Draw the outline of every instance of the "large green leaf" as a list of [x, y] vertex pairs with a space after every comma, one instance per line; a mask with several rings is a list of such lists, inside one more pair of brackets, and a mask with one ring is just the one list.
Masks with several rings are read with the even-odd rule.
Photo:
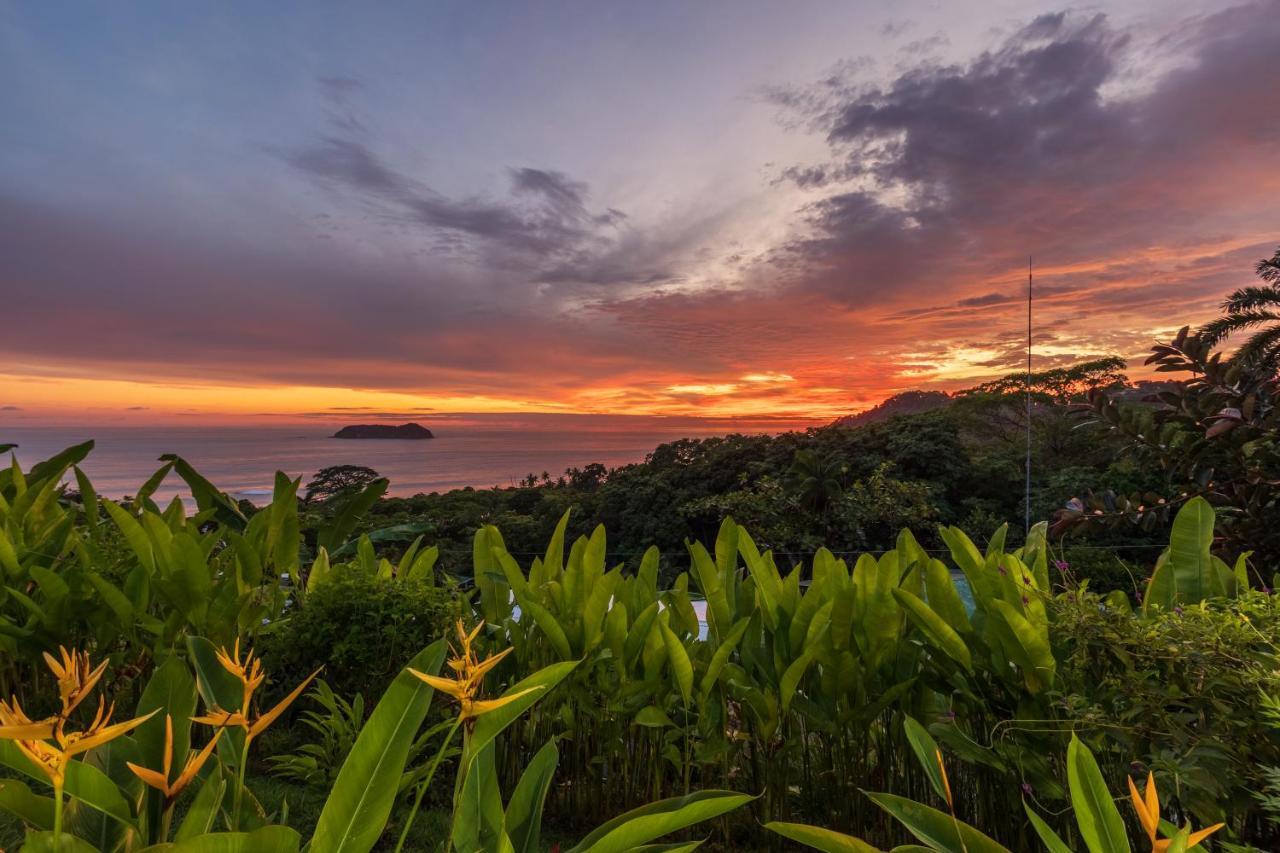
[[107, 500], [102, 504], [143, 566], [150, 572], [155, 572], [155, 561], [151, 541], [137, 520], [128, 512], [113, 501]]
[[[228, 711], [240, 711], [243, 700], [243, 688], [241, 682], [221, 665], [217, 658], [217, 650], [207, 638], [191, 636], [187, 638], [189, 659], [196, 675], [197, 690], [207, 709], [217, 708]], [[244, 742], [244, 730], [239, 728], [227, 729], [216, 748], [223, 761], [233, 765], [239, 762]]]
[[455, 802], [451, 831], [451, 842], [454, 850], [481, 853], [509, 853], [504, 827], [504, 817], [495, 766], [493, 743], [476, 752], [474, 760], [469, 763]]
[[52, 829], [54, 818], [54, 803], [52, 798], [35, 794], [28, 786], [18, 780], [8, 779], [0, 779], [0, 810], [10, 814], [27, 824], [41, 830]]
[[921, 765], [924, 769], [937, 796], [945, 802], [950, 802], [950, 796], [944, 775], [945, 771], [941, 764], [940, 751], [936, 742], [926, 729], [911, 716], [904, 716], [904, 730], [911, 747]]
[[197, 691], [195, 680], [187, 666], [175, 653], [167, 657], [155, 670], [143, 691], [137, 710], [139, 716], [157, 712], [134, 731], [133, 738], [137, 744], [142, 766], [159, 770], [163, 765], [166, 737], [166, 714], [173, 719], [172, 764], [178, 768], [184, 767], [190, 743], [190, 717], [195, 714]]
[[1192, 603], [1223, 594], [1224, 590], [1210, 552], [1213, 540], [1214, 510], [1203, 497], [1195, 497], [1186, 503], [1175, 516], [1167, 551], [1161, 556], [1144, 597], [1144, 609], [1154, 606], [1170, 608], [1178, 604]]
[[147, 850], [162, 850], [166, 853], [295, 853], [300, 849], [301, 840], [297, 831], [286, 826], [268, 825], [250, 832], [222, 832], [205, 834], [158, 848], [147, 848]]
[[[416, 734], [426, 716], [434, 690], [408, 671], [402, 671], [384, 694], [358, 735], [356, 742], [341, 769], [320, 815], [309, 848], [310, 853], [337, 851], [344, 853], [365, 853], [372, 848], [382, 833], [395, 801], [398, 785]], [[424, 649], [409, 664], [409, 668], [437, 675], [445, 659], [447, 644], [442, 638]]]
[[1029, 690], [1036, 694], [1053, 685], [1056, 672], [1056, 663], [1050, 644], [1046, 627], [1033, 625], [1015, 606], [1003, 600], [990, 601], [991, 611], [996, 619], [1001, 619], [1018, 647], [1010, 652], [1021, 652], [1014, 657], [1024, 668], [1024, 680]]
[[317, 547], [323, 547], [331, 553], [336, 552], [351, 535], [359, 521], [382, 496], [390, 485], [386, 478], [379, 478], [369, 483], [363, 490], [345, 499], [336, 515], [317, 533]]
[[1091, 853], [1127, 853], [1131, 850], [1124, 822], [1115, 804], [1095, 759], [1089, 749], [1074, 734], [1068, 747], [1067, 764], [1069, 785], [1072, 803], [1081, 835]]
[[950, 571], [942, 561], [932, 558], [926, 565], [924, 571], [926, 596], [930, 608], [958, 633], [967, 634], [972, 628], [966, 607], [956, 587]]
[[622, 853], [671, 833], [731, 811], [752, 800], [751, 796], [729, 791], [706, 790], [679, 797], [670, 798], [651, 803], [614, 818], [600, 826], [569, 851], [569, 853]]
[[699, 700], [704, 703], [714, 687], [735, 649], [748, 628], [750, 621], [749, 617], [743, 617], [735, 623], [714, 653], [711, 660], [706, 669], [699, 685]]
[[659, 625], [667, 651], [667, 656], [672, 668], [672, 672], [685, 706], [689, 706], [692, 700], [693, 682], [693, 669], [688, 653], [680, 640], [667, 624], [665, 620], [660, 620]]
[[225, 780], [215, 774], [210, 774], [203, 784], [189, 807], [175, 836], [175, 841], [186, 841], [191, 840], [210, 831], [222, 805], [227, 786]]
[[543, 567], [547, 571], [549, 581], [557, 578], [563, 570], [563, 552], [565, 535], [570, 516], [571, 509], [566, 509], [558, 522], [547, 549], [543, 562]]
[[803, 677], [808, 668], [812, 663], [815, 657], [814, 649], [808, 649], [788, 665], [779, 683], [779, 694], [780, 702], [783, 713], [787, 712]]
[[963, 666], [965, 670], [972, 672], [972, 658], [968, 647], [960, 635], [925, 602], [910, 592], [902, 589], [892, 589], [892, 595], [903, 609], [907, 617], [930, 641], [932, 645]]
[[533, 618], [535, 623], [548, 639], [559, 655], [563, 658], [571, 658], [573, 654], [568, 637], [554, 615], [547, 609], [527, 596], [519, 599], [522, 612], [526, 612]]
[[824, 828], [803, 824], [773, 821], [764, 824], [765, 828], [808, 847], [829, 853], [883, 853], [879, 849], [855, 837]]
[[534, 756], [526, 767], [508, 803], [505, 814], [505, 830], [515, 853], [538, 853], [544, 804], [558, 762], [559, 752], [554, 738], [543, 746]]
[[27, 834], [19, 853], [101, 853], [98, 849], [88, 842], [70, 833], [62, 831], [60, 840], [55, 841], [55, 835], [51, 830]]
[[632, 848], [628, 853], [690, 853], [705, 843], [706, 839], [701, 839], [696, 841], [663, 843], [640, 845]]
[[898, 820], [917, 838], [941, 853], [1010, 853], [1007, 849], [977, 829], [956, 819], [951, 815], [912, 800], [885, 793], [868, 793], [868, 797]]
[[200, 511], [212, 511], [213, 516], [217, 521], [233, 530], [240, 531], [244, 529], [245, 519], [237, 504], [200, 474], [182, 457], [172, 454], [165, 454], [160, 457], [161, 461], [172, 463], [174, 470], [188, 485]]
[[502, 706], [479, 717], [468, 741], [468, 761], [476, 755], [502, 731], [522, 714], [545, 696], [577, 667], [580, 661], [565, 661], [545, 667], [513, 685], [501, 695], [511, 696], [533, 687], [531, 691]]
[[[64, 791], [67, 795], [119, 821], [129, 827], [136, 828], [136, 822], [127, 800], [123, 797], [115, 783], [99, 768], [80, 760], [73, 760], [67, 766]], [[47, 782], [47, 777], [9, 740], [0, 740], [0, 763], [42, 783]]]
[[1024, 809], [1036, 832], [1049, 853], [1072, 853], [1070, 849], [1062, 839], [1030, 806], [1024, 801]]
[[[59, 478], [66, 469], [83, 461], [94, 446], [94, 442], [90, 440], [70, 447], [47, 459], [33, 465], [25, 477], [28, 488], [36, 488], [49, 479]], [[5, 477], [5, 473], [0, 473], [0, 490], [10, 486], [10, 481]]]

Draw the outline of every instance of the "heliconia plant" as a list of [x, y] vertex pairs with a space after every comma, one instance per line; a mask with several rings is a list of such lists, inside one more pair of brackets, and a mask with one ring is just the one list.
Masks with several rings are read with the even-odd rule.
[[[914, 803], [945, 786], [948, 810], [1004, 839], [1025, 831], [1025, 821], [1007, 808], [1006, 786], [1014, 779], [1046, 802], [1070, 798], [1071, 755], [1059, 706], [1046, 527], [1034, 525], [1022, 546], [1008, 550], [1003, 526], [981, 546], [957, 527], [938, 530], [944, 549], [930, 552], [907, 530], [887, 552], [847, 560], [820, 548], [808, 563], [784, 566], [731, 519], [724, 519], [714, 543], [688, 542], [688, 569], [661, 588], [658, 550], [649, 548], [632, 571], [610, 564], [604, 527], [569, 542], [567, 512], [542, 555], [522, 566], [493, 525], [477, 530], [471, 555], [475, 592], [459, 602], [470, 623], [450, 657], [444, 639], [425, 648], [392, 683], [360, 729], [308, 843], [309, 851], [368, 851], [381, 837], [398, 797], [410, 791], [410, 825], [438, 771], [457, 752], [452, 825], [456, 849], [499, 849], [536, 836], [543, 805], [595, 822], [649, 808], [691, 817], [733, 802], [729, 788], [759, 793], [750, 806], [759, 822], [783, 825], [802, 815], [823, 814], [839, 828], [873, 826], [889, 803]], [[77, 466], [90, 448], [82, 444], [24, 472], [15, 462], [0, 471], [0, 689], [11, 695], [6, 726], [28, 726], [18, 714], [54, 688], [41, 655], [59, 648], [129, 649], [116, 665], [136, 669], [117, 701], [136, 706], [139, 726], [67, 763], [64, 791], [70, 834], [111, 850], [180, 843], [217, 831], [224, 842], [264, 849], [299, 847], [297, 832], [272, 824], [244, 782], [250, 745], [284, 710], [255, 708], [264, 672], [246, 649], [341, 572], [443, 581], [438, 550], [416, 540], [395, 562], [378, 554], [374, 536], [355, 535], [356, 521], [386, 489], [376, 482], [350, 500], [318, 537], [315, 558], [307, 558], [297, 524], [297, 480], [279, 474], [271, 503], [249, 516], [178, 457], [171, 457], [127, 504], [100, 499]], [[1231, 568], [1212, 554], [1213, 510], [1197, 498], [1183, 506], [1136, 619], [1208, 596], [1232, 596], [1243, 590], [1243, 560]], [[427, 763], [408, 768], [434, 693], [448, 694], [457, 709]], [[51, 831], [53, 800], [6, 782], [0, 805], [37, 829]], [[151, 497], [170, 472], [182, 478], [194, 496], [195, 512], [176, 500], [162, 510]], [[29, 761], [13, 743], [0, 741], [0, 763], [31, 776]], [[953, 757], [951, 772], [918, 759], [929, 742]], [[876, 801], [858, 793], [863, 786], [893, 789]], [[185, 819], [172, 827], [182, 797], [190, 798]], [[1108, 597], [1102, 607], [1128, 611], [1129, 602]], [[78, 501], [65, 495], [69, 478], [78, 485]], [[571, 784], [543, 785], [553, 771]], [[647, 811], [654, 826], [675, 825]]]
[[[297, 853], [303, 842], [297, 830], [271, 822], [246, 786], [245, 769], [253, 740], [282, 715], [317, 674], [310, 675], [268, 711], [255, 709], [254, 696], [267, 677], [252, 650], [215, 649], [203, 638], [191, 639], [195, 678], [172, 656], [144, 691], [144, 706], [160, 699], [164, 704], [125, 722], [111, 723], [112, 710], [100, 699], [92, 724], [81, 730], [68, 726], [74, 712], [101, 680], [107, 664], [92, 666], [87, 654], [62, 651], [61, 659], [48, 660], [59, 687], [61, 710], [52, 717], [32, 721], [17, 703], [0, 702], [0, 764], [49, 782], [55, 795], [46, 799], [15, 780], [0, 780], [0, 808], [18, 815], [31, 827], [23, 850], [84, 851], [226, 851]], [[552, 664], [490, 699], [481, 698], [482, 679], [510, 649], [480, 661], [472, 645], [484, 623], [469, 631], [458, 623], [459, 652], [448, 661], [454, 677], [440, 677], [445, 641], [439, 641], [418, 654], [379, 702], [340, 770], [308, 845], [308, 850], [367, 853], [382, 835], [396, 799], [410, 748], [436, 690], [458, 701], [459, 710], [422, 783], [396, 848], [402, 849], [425, 790], [459, 729], [464, 736], [457, 770], [449, 846], [458, 853], [534, 853], [539, 850], [543, 804], [557, 761], [554, 741], [536, 755], [503, 809], [493, 765], [494, 743], [502, 732], [572, 671], [576, 663]], [[730, 791], [704, 791], [648, 805], [613, 819], [588, 835], [573, 853], [620, 853], [735, 809], [753, 797]], [[64, 830], [64, 795], [99, 817]], [[171, 823], [179, 796], [199, 780], [199, 790], [175, 834]], [[207, 743], [197, 751], [190, 745], [192, 723], [212, 727]], [[163, 720], [163, 735], [141, 730], [151, 719]], [[207, 711], [193, 714], [198, 683]], [[123, 780], [112, 768], [122, 762], [127, 770]], [[185, 721], [175, 726], [175, 712]]]
[[[868, 797], [896, 820], [921, 843], [892, 848], [897, 853], [912, 851], [936, 851], [940, 853], [1009, 853], [1009, 849], [958, 817], [941, 750], [920, 725], [908, 717], [908, 736], [938, 795], [948, 807], [947, 813], [905, 798], [885, 793], [867, 793]], [[1080, 839], [1089, 853], [1132, 853], [1128, 829], [1091, 751], [1073, 734], [1067, 756], [1070, 798]], [[1140, 795], [1131, 777], [1126, 777], [1132, 806], [1153, 853], [1182, 853], [1203, 849], [1198, 845], [1223, 827], [1221, 823], [1194, 832], [1188, 824], [1180, 828], [1162, 819], [1153, 775], [1148, 775], [1144, 793]], [[772, 822], [765, 825], [768, 830], [810, 848], [833, 853], [881, 853], [878, 848], [858, 838], [821, 827], [798, 823]], [[1046, 853], [1071, 853], [1073, 848], [1024, 800], [1026, 813]]]

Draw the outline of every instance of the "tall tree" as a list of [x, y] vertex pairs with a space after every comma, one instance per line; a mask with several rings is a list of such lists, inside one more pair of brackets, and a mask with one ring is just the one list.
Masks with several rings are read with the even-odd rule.
[[840, 495], [843, 489], [841, 481], [842, 470], [836, 459], [808, 449], [797, 450], [787, 475], [788, 483], [803, 508], [820, 514], [824, 512], [832, 500]]
[[318, 503], [326, 501], [338, 496], [358, 491], [379, 478], [378, 472], [365, 466], [349, 465], [339, 465], [322, 468], [306, 486], [304, 499], [309, 503], [313, 502]]

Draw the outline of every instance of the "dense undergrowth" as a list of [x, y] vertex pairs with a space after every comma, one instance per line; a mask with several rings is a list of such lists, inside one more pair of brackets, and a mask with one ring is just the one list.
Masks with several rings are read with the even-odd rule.
[[[198, 692], [209, 716], [240, 702], [246, 720], [272, 718], [256, 749], [276, 753], [270, 763], [219, 744], [198, 777], [238, 791], [240, 768], [308, 781], [321, 791], [339, 782], [353, 733], [370, 728], [348, 710], [296, 716], [321, 704], [298, 698], [304, 675], [321, 667], [337, 696], [371, 708], [402, 690], [408, 664], [462, 616], [479, 652], [506, 652], [487, 674], [486, 696], [515, 695], [530, 676], [555, 674], [478, 754], [450, 737], [451, 706], [421, 704], [421, 729], [404, 736], [403, 762], [380, 822], [405, 822], [417, 799], [424, 814], [459, 813], [444, 774], [480, 774], [494, 792], [515, 792], [530, 767], [548, 765], [546, 744], [557, 744], [544, 795], [547, 815], [570, 833], [628, 810], [713, 789], [747, 792], [755, 798], [708, 825], [721, 842], [742, 849], [774, 845], [764, 822], [817, 822], [885, 846], [908, 838], [864, 789], [928, 802], [936, 775], [918, 760], [906, 721], [917, 720], [946, 757], [954, 814], [1015, 851], [1036, 846], [1027, 814], [1008, 805], [1018, 793], [1064, 837], [1082, 845], [1066, 784], [1068, 745], [1078, 735], [1110, 781], [1154, 772], [1169, 819], [1227, 824], [1220, 837], [1266, 849], [1278, 839], [1267, 806], [1280, 740], [1266, 709], [1280, 698], [1274, 640], [1280, 615], [1271, 595], [1251, 590], [1245, 559], [1230, 566], [1213, 556], [1214, 512], [1202, 499], [1184, 504], [1141, 604], [1122, 591], [1098, 596], [1059, 567], [1042, 523], [1019, 548], [1006, 548], [1004, 527], [980, 544], [954, 526], [935, 531], [945, 550], [929, 551], [904, 530], [888, 552], [846, 560], [820, 548], [807, 563], [782, 567], [744, 528], [726, 519], [712, 541], [689, 543], [684, 571], [662, 584], [658, 549], [648, 549], [634, 572], [611, 560], [604, 527], [570, 540], [566, 515], [538, 558], [513, 556], [496, 526], [483, 526], [473, 535], [471, 576], [457, 579], [440, 569], [435, 548], [380, 549], [358, 529], [360, 500], [339, 511], [317, 537], [328, 545], [307, 560], [294, 481], [280, 476], [272, 503], [249, 517], [178, 458], [160, 469], [186, 479], [198, 506], [193, 516], [177, 501], [162, 509], [148, 499], [157, 479], [126, 505], [98, 499], [74, 466], [91, 450], [85, 445], [25, 472], [13, 465], [0, 476], [5, 594], [1, 604], [5, 691], [32, 721], [58, 713], [58, 679], [41, 657], [61, 647], [86, 649], [111, 663], [99, 686], [121, 708], [176, 710], [196, 718]], [[145, 718], [138, 729], [70, 764], [94, 763], [119, 783], [124, 808], [156, 839], [145, 785], [116, 771], [124, 756], [155, 750], [156, 724]], [[274, 682], [257, 685], [251, 703], [219, 696], [212, 649], [237, 643], [262, 649]], [[0, 805], [40, 829], [39, 775], [11, 748], [0, 763], [29, 775], [33, 800], [0, 798]], [[188, 686], [189, 699], [156, 701], [159, 674]], [[116, 814], [112, 844], [138, 850], [141, 835]], [[281, 811], [244, 807], [261, 826], [301, 822]], [[290, 756], [315, 758], [314, 774], [290, 772]], [[305, 749], [341, 734], [340, 719], [349, 734], [337, 747]], [[210, 735], [186, 725], [193, 748]], [[68, 470], [79, 494], [70, 499], [63, 484]], [[223, 829], [249, 829], [240, 816]]]

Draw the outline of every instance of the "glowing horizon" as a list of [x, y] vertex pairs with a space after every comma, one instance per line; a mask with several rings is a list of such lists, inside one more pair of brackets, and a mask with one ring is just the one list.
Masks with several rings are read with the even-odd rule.
[[1252, 265], [1280, 245], [1280, 135], [1274, 123], [1280, 2], [1148, 1], [1101, 13], [1025, 0], [989, 7], [903, 2], [892, 9], [810, 0], [798, 7], [767, 3], [627, 6], [547, 3], [541, 10], [391, 3], [374, 10], [335, 5], [180, 7], [163, 4], [90, 16], [50, 5], [0, 7], [0, 74], [19, 83], [0, 94], [0, 423], [282, 423], [357, 416], [582, 415], [800, 425], [829, 421], [911, 388], [953, 390], [1018, 370], [1023, 359], [1027, 254], [1036, 256], [1036, 368], [1110, 354], [1129, 358], [1134, 379], [1150, 344], [1214, 315], [1225, 292], [1253, 282]]

